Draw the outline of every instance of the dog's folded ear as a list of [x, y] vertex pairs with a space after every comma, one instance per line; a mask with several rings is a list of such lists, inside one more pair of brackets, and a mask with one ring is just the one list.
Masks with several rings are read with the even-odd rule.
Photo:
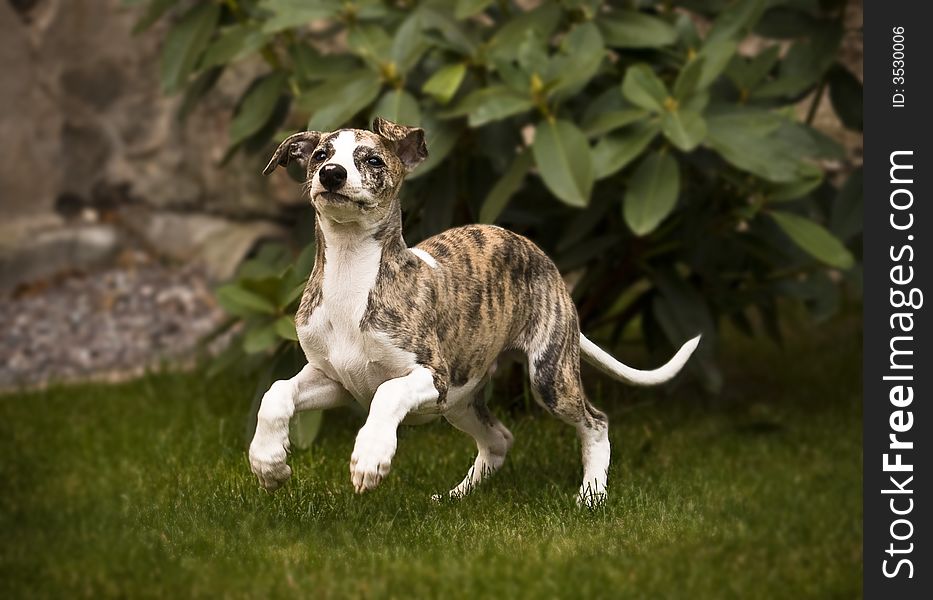
[[278, 147], [273, 154], [269, 162], [263, 171], [263, 175], [268, 175], [279, 166], [286, 166], [291, 160], [297, 160], [302, 167], [306, 167], [309, 157], [318, 144], [322, 135], [322, 132], [310, 131], [305, 131], [294, 134], [286, 138]]
[[377, 116], [373, 121], [372, 130], [392, 143], [396, 153], [408, 172], [410, 172], [428, 157], [428, 153], [423, 129], [397, 124]]

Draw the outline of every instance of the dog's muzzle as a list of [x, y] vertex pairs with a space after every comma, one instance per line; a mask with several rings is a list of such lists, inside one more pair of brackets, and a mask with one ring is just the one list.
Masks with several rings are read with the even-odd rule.
[[323, 166], [319, 172], [319, 178], [322, 186], [329, 192], [334, 192], [340, 189], [347, 181], [347, 172], [345, 168], [338, 164], [331, 163]]

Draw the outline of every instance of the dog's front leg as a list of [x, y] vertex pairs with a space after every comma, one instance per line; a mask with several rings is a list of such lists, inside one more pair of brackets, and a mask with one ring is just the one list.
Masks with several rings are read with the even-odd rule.
[[270, 491], [277, 489], [291, 476], [291, 470], [286, 461], [289, 444], [288, 437], [290, 419], [296, 411], [333, 408], [345, 404], [350, 396], [339, 383], [328, 378], [321, 371], [307, 364], [299, 373], [290, 379], [276, 381], [263, 396], [257, 417], [257, 426], [249, 451], [250, 466], [264, 488]]
[[413, 410], [423, 406], [436, 403], [439, 393], [435, 386], [433, 372], [424, 366], [418, 366], [408, 375], [386, 381], [378, 387], [371, 403], [369, 415], [364, 425], [358, 433], [350, 464], [351, 480], [357, 493], [375, 488], [388, 473], [397, 447], [397, 429], [402, 420]]

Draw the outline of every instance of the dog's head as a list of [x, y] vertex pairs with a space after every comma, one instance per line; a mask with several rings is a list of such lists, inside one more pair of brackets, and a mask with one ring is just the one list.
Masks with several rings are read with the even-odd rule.
[[317, 211], [324, 216], [339, 222], [362, 221], [385, 213], [396, 196], [405, 176], [428, 157], [423, 129], [399, 125], [378, 117], [373, 122], [372, 130], [344, 129], [329, 133], [308, 131], [295, 134], [287, 138], [280, 144], [262, 173], [269, 174], [278, 166], [285, 166], [291, 161], [297, 161], [306, 171], [306, 188]]

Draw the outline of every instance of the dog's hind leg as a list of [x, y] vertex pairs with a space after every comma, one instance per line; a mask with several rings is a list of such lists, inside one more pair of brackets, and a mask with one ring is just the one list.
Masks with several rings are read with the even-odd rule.
[[466, 495], [484, 479], [500, 468], [513, 441], [513, 435], [497, 418], [490, 413], [483, 399], [477, 395], [472, 401], [451, 409], [444, 416], [454, 427], [468, 434], [475, 439], [478, 451], [474, 463], [460, 484], [449, 491], [449, 497], [459, 498]]
[[607, 492], [607, 477], [610, 459], [610, 446], [608, 436], [608, 424], [606, 416], [590, 404], [584, 392], [580, 376], [579, 328], [575, 310], [568, 296], [553, 303], [554, 311], [543, 319], [528, 351], [528, 365], [532, 390], [536, 400], [550, 413], [576, 428], [582, 446], [583, 480], [578, 497], [578, 503], [592, 507], [604, 502]]

